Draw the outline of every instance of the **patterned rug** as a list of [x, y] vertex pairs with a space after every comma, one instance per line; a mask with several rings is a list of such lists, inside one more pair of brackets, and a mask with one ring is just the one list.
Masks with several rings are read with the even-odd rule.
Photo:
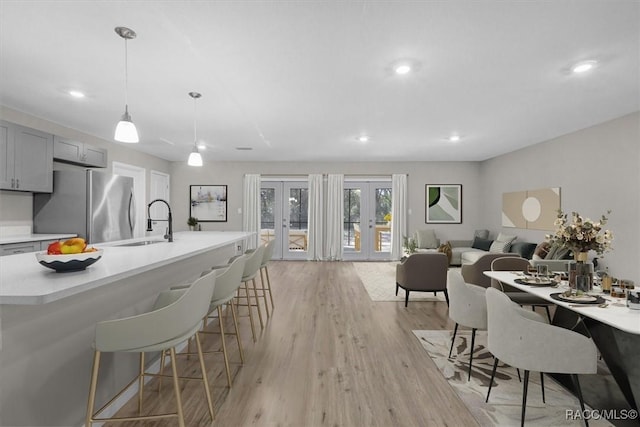
[[[397, 262], [353, 262], [354, 267], [358, 275], [369, 295], [372, 301], [404, 301], [405, 297], [405, 291], [400, 288], [397, 297], [395, 293], [396, 284], [395, 279], [395, 274]], [[409, 296], [409, 301], [445, 301], [444, 292], [438, 292], [436, 296], [431, 292], [411, 292]]]
[[[476, 337], [471, 380], [467, 382], [468, 374], [469, 349], [471, 338], [471, 330], [458, 331], [451, 359], [447, 358], [451, 342], [452, 331], [430, 330], [414, 330], [413, 332], [436, 365], [481, 426], [513, 426], [520, 425], [522, 394], [522, 383], [518, 381], [517, 370], [499, 363], [490, 397], [489, 403], [485, 403], [493, 362], [493, 358], [486, 348], [486, 332], [477, 332]], [[554, 426], [579, 426], [585, 423], [580, 420], [567, 420], [566, 410], [579, 411], [579, 400], [548, 376], [544, 378], [546, 405], [542, 401], [539, 373], [531, 372], [529, 382], [525, 423], [526, 427], [537, 426], [543, 427]], [[612, 426], [605, 420], [589, 420], [589, 426]]]

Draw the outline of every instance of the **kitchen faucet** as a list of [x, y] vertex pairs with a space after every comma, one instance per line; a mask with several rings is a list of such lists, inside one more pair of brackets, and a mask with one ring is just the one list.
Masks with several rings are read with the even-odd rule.
[[[152, 231], [152, 221], [168, 221], [168, 227], [167, 232], [164, 236], [165, 239], [168, 239], [168, 242], [173, 242], [172, 216], [171, 208], [168, 202], [163, 199], [155, 199], [148, 204], [147, 231]], [[156, 219], [152, 219], [150, 213], [150, 207], [157, 202], [163, 202], [167, 206], [168, 210], [168, 217], [166, 220]]]

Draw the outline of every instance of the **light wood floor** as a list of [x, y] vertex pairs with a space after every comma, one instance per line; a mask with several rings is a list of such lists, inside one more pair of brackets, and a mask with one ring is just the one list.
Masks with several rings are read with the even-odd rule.
[[[477, 426], [476, 422], [445, 380], [412, 333], [412, 329], [452, 329], [445, 302], [410, 302], [407, 309], [402, 302], [371, 302], [350, 262], [271, 262], [269, 267], [276, 307], [256, 343], [252, 341], [247, 317], [240, 320], [246, 360], [244, 366], [233, 363], [233, 388], [227, 389], [221, 354], [206, 357], [217, 416], [213, 424], [209, 420], [201, 382], [185, 381], [183, 387], [187, 426]], [[146, 394], [144, 407], [150, 410], [174, 410], [170, 381], [165, 380], [160, 396], [155, 390]], [[157, 422], [119, 423], [123, 426], [175, 426], [175, 419]], [[199, 372], [196, 360], [179, 359], [182, 370], [194, 374]], [[218, 335], [207, 335], [204, 347], [219, 348]], [[232, 351], [232, 360], [239, 362], [234, 338], [227, 338], [227, 345]], [[135, 403], [131, 402], [120, 413], [134, 414]]]

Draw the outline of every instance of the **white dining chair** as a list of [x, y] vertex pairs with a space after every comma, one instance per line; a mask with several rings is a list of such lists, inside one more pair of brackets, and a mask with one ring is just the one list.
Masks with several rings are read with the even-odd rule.
[[591, 339], [574, 331], [548, 324], [543, 316], [535, 312], [524, 309], [510, 299], [507, 295], [495, 288], [488, 288], [486, 292], [488, 328], [488, 349], [495, 357], [486, 400], [488, 401], [498, 362], [501, 361], [513, 367], [524, 370], [523, 391], [521, 417], [521, 426], [524, 426], [529, 375], [529, 371], [570, 374], [576, 389], [581, 408], [584, 412], [584, 403], [577, 374], [595, 374], [597, 367], [597, 351], [595, 345]]
[[476, 333], [477, 330], [487, 330], [487, 314], [485, 293], [486, 289], [482, 287], [466, 283], [465, 282], [460, 272], [456, 270], [450, 270], [448, 273], [447, 288], [449, 299], [449, 316], [455, 323], [449, 355], [451, 357], [454, 344], [459, 325], [472, 328], [472, 334], [468, 375], [468, 380], [470, 380], [471, 374]]

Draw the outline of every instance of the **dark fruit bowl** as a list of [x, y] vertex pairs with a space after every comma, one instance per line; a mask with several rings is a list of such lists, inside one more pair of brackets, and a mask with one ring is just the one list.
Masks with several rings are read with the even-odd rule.
[[102, 249], [96, 251], [73, 254], [49, 255], [45, 252], [40, 252], [36, 253], [36, 258], [40, 264], [57, 272], [65, 272], [80, 271], [85, 269], [96, 262], [102, 257], [103, 251]]

